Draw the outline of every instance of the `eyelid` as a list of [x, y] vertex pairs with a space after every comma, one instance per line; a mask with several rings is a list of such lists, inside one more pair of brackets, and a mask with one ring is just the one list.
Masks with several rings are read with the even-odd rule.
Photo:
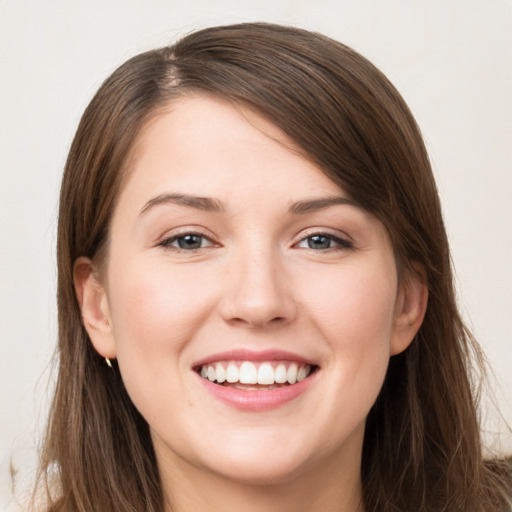
[[313, 228], [307, 230], [301, 234], [299, 239], [294, 245], [295, 248], [302, 242], [313, 236], [321, 236], [329, 238], [335, 242], [339, 246], [323, 250], [325, 251], [336, 249], [350, 249], [354, 248], [354, 244], [351, 238], [346, 234], [335, 233], [328, 229], [322, 228]]
[[[215, 241], [215, 237], [207, 232], [203, 229], [191, 226], [184, 226], [167, 232], [157, 240], [156, 246], [174, 250], [178, 252], [180, 251], [189, 252], [197, 251], [211, 247], [220, 247], [219, 243]], [[193, 235], [201, 237], [208, 240], [211, 244], [206, 247], [203, 247], [195, 249], [184, 249], [170, 245], [177, 239], [188, 235]]]
[[[216, 241], [214, 236], [207, 230], [193, 226], [183, 226], [167, 232], [157, 240], [156, 245], [158, 247], [169, 248], [175, 251], [179, 251], [190, 252], [197, 251], [211, 247], [219, 247], [222, 245]], [[296, 248], [302, 242], [313, 236], [320, 236], [328, 238], [334, 241], [338, 245], [323, 250], [326, 251], [340, 249], [345, 250], [354, 248], [354, 244], [350, 236], [344, 233], [335, 232], [325, 228], [311, 228], [304, 231], [297, 237], [298, 239], [292, 246]], [[201, 237], [209, 241], [209, 246], [193, 249], [184, 249], [170, 245], [177, 239], [189, 235], [193, 235]], [[317, 249], [311, 249], [317, 251]]]

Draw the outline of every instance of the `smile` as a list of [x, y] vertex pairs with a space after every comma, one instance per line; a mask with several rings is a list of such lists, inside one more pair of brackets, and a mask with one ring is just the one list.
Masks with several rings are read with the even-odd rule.
[[226, 386], [240, 384], [245, 386], [241, 389], [247, 388], [247, 385], [258, 385], [257, 390], [264, 386], [268, 389], [274, 389], [281, 386], [292, 385], [303, 380], [309, 376], [315, 368], [312, 365], [287, 361], [266, 361], [262, 362], [244, 361], [220, 361], [215, 363], [202, 365], [196, 369], [203, 379], [207, 379], [212, 382]]
[[256, 352], [244, 350], [236, 350], [213, 355], [196, 362], [192, 368], [204, 390], [212, 397], [229, 406], [247, 412], [259, 412], [268, 411], [282, 406], [304, 394], [311, 386], [320, 370], [319, 366], [312, 361], [291, 353], [282, 351], [273, 351]]

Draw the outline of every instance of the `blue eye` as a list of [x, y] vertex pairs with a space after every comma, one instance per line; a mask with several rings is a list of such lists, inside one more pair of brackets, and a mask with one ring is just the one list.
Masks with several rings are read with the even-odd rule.
[[187, 234], [178, 235], [167, 239], [158, 244], [164, 247], [169, 247], [174, 248], [180, 250], [191, 251], [208, 247], [212, 246], [214, 244], [208, 238], [200, 234], [194, 233], [185, 233]]
[[334, 248], [345, 249], [353, 247], [351, 243], [347, 241], [329, 234], [315, 234], [305, 238], [299, 242], [298, 247], [302, 248], [306, 248], [320, 251]]

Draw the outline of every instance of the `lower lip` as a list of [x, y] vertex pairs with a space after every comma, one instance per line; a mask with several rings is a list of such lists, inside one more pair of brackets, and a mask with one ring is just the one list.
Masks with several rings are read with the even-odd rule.
[[241, 410], [248, 411], [265, 411], [277, 408], [284, 405], [296, 398], [307, 390], [316, 376], [316, 371], [305, 379], [295, 384], [271, 390], [243, 390], [215, 384], [197, 374], [196, 374], [207, 391], [212, 394], [215, 398], [229, 405]]

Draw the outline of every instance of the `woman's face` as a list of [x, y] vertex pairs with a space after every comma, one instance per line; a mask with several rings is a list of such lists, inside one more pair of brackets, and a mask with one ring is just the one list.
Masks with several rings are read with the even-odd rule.
[[409, 316], [411, 300], [399, 289], [392, 246], [383, 224], [356, 204], [314, 164], [300, 156], [288, 139], [275, 127], [251, 111], [200, 95], [178, 100], [149, 123], [138, 137], [112, 220], [107, 269], [95, 300], [105, 320], [101, 329], [88, 328], [95, 347], [103, 356], [116, 357], [128, 394], [149, 425], [159, 463], [165, 469], [187, 468], [249, 482], [283, 481], [327, 467], [358, 471], [365, 419], [381, 388], [390, 356], [404, 349], [414, 335]]

